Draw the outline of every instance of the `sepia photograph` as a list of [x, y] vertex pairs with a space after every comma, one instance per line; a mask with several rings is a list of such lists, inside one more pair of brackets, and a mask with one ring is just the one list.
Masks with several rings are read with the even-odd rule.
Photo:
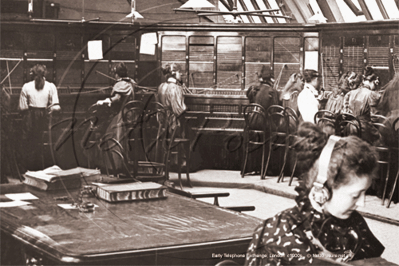
[[0, 265], [138, 266], [147, 265], [195, 266], [366, 265], [399, 265], [399, 0], [0, 0], [1, 155], [0, 174]]

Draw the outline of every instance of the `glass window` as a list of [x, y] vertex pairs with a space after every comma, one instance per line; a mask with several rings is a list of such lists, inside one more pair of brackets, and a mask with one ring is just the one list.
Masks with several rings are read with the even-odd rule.
[[217, 88], [236, 89], [240, 89], [242, 80], [242, 37], [218, 37], [217, 40]]
[[300, 73], [300, 49], [301, 45], [300, 42], [300, 38], [294, 37], [278, 37], [274, 39], [274, 74], [275, 78], [278, 83], [278, 88], [282, 88], [286, 83], [292, 73]]
[[310, 38], [305, 38], [304, 41], [304, 47], [305, 51], [304, 58], [304, 69], [313, 69], [317, 71], [319, 71], [318, 67], [319, 55], [318, 51], [319, 49], [319, 39], [317, 38], [312, 37]]
[[270, 68], [271, 56], [271, 38], [267, 37], [248, 37], [245, 41], [245, 87], [246, 89], [252, 85], [255, 85], [259, 83], [258, 76], [260, 76], [261, 71], [263, 66], [266, 66]]
[[186, 84], [186, 75], [185, 71], [186, 67], [186, 36], [163, 36], [162, 41], [162, 68], [169, 64], [174, 63], [180, 66], [182, 74], [182, 79]]
[[209, 88], [213, 86], [214, 82], [214, 37], [210, 36], [192, 36], [189, 40], [189, 82], [190, 87], [203, 88]]

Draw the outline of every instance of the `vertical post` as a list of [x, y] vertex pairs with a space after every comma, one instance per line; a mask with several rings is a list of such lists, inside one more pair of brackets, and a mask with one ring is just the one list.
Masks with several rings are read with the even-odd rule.
[[84, 4], [84, 0], [82, 0], [82, 22], [86, 21], [85, 20], [84, 15], [85, 11]]
[[33, 11], [33, 0], [27, 0], [29, 1], [28, 4], [28, 11], [29, 19], [32, 19]]
[[135, 0], [131, 0], [131, 9], [132, 19], [131, 23], [133, 24], [134, 22], [134, 13], [136, 8], [135, 5]]

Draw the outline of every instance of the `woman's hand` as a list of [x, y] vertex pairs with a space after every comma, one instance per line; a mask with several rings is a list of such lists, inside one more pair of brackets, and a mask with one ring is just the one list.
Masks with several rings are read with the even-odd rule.
[[112, 102], [110, 98], [106, 98], [105, 100], [101, 100], [97, 101], [97, 105], [101, 105], [106, 104], [110, 107]]

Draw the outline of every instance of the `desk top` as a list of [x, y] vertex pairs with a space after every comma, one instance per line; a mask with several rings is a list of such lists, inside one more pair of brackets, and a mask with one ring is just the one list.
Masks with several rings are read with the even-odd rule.
[[[41, 191], [23, 184], [17, 185], [1, 185], [1, 194], [12, 193], [30, 192], [40, 199], [29, 201], [33, 204], [17, 207], [0, 208], [1, 229], [28, 244], [52, 256], [57, 260], [62, 261], [66, 256], [77, 259], [113, 255], [120, 253], [131, 253], [149, 250], [160, 250], [178, 246], [203, 245], [208, 243], [250, 240], [254, 229], [259, 223], [259, 219], [243, 214], [225, 209], [206, 203], [167, 192], [167, 199], [127, 202], [110, 203], [94, 198], [88, 199], [98, 206], [93, 213], [83, 213], [76, 210], [65, 210], [56, 204], [72, 203], [71, 197], [77, 201], [79, 190], [63, 191]], [[55, 200], [55, 197], [69, 197], [66, 201]]]

